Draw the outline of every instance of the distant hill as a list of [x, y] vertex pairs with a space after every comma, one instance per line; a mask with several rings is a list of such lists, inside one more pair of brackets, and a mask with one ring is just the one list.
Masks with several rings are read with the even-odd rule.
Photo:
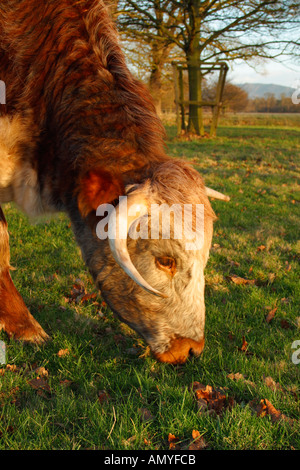
[[287, 96], [291, 96], [295, 90], [294, 88], [273, 84], [251, 83], [245, 83], [243, 84], [238, 84], [238, 86], [247, 92], [250, 99], [265, 97], [268, 94], [273, 94], [276, 98], [280, 98], [283, 93]]

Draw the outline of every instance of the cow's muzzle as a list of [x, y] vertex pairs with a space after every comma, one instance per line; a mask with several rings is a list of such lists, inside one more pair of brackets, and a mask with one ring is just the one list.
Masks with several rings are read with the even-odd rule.
[[162, 353], [154, 353], [155, 357], [161, 362], [164, 362], [172, 364], [180, 364], [185, 363], [188, 358], [193, 355], [197, 356], [200, 355], [203, 350], [205, 342], [204, 338], [199, 342], [191, 339], [185, 338], [177, 338], [172, 341], [171, 346], [166, 352]]

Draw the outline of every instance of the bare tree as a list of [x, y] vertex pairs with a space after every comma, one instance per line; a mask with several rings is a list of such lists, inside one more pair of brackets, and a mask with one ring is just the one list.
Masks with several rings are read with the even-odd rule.
[[[201, 78], [199, 71], [201, 65], [208, 62], [225, 60], [230, 61], [240, 59], [251, 61], [256, 58], [267, 58], [276, 59], [283, 54], [300, 59], [299, 47], [300, 43], [299, 31], [300, 21], [300, 4], [299, 0], [195, 0], [119, 0], [118, 23], [120, 30], [133, 37], [139, 38], [156, 44], [154, 49], [161, 51], [168, 47], [175, 46], [181, 50], [187, 62], [189, 81], [189, 100], [194, 103], [202, 100]], [[190, 104], [188, 130], [200, 134], [204, 132], [201, 109], [197, 105]]]

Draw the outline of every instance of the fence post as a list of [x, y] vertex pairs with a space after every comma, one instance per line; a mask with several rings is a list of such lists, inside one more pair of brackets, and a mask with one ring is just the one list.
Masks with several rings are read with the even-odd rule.
[[219, 115], [220, 113], [220, 109], [222, 105], [222, 97], [223, 95], [226, 78], [227, 73], [229, 68], [227, 64], [223, 63], [221, 66], [218, 83], [217, 86], [216, 99], [216, 103], [214, 107], [213, 108], [213, 113], [211, 126], [210, 131], [210, 136], [214, 137], [216, 134], [217, 127]]

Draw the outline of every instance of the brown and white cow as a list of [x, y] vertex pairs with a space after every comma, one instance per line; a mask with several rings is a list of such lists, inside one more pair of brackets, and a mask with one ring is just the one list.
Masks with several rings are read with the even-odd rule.
[[[184, 362], [191, 352], [198, 354], [203, 350], [205, 313], [204, 296], [204, 271], [212, 239], [214, 214], [207, 195], [219, 196], [206, 188], [199, 174], [187, 164], [170, 158], [165, 153], [163, 127], [155, 112], [151, 99], [144, 86], [135, 79], [127, 68], [114, 26], [102, 1], [88, 0], [8, 0], [0, 3], [0, 78], [6, 87], [6, 104], [0, 106], [0, 203], [14, 201], [29, 217], [48, 212], [64, 211], [68, 214], [84, 259], [102, 295], [116, 315], [143, 336], [159, 360], [172, 363]], [[156, 239], [100, 240], [96, 234], [98, 205], [109, 203], [118, 209], [118, 197], [128, 195], [128, 207], [140, 203], [149, 208], [151, 204], [204, 205], [204, 239], [200, 250], [185, 250], [181, 239]], [[29, 313], [12, 283], [9, 273], [9, 249], [5, 219], [1, 212], [1, 221], [0, 324], [9, 334], [21, 339], [38, 342], [46, 338], [46, 334]], [[9, 295], [16, 304], [8, 303]]]

